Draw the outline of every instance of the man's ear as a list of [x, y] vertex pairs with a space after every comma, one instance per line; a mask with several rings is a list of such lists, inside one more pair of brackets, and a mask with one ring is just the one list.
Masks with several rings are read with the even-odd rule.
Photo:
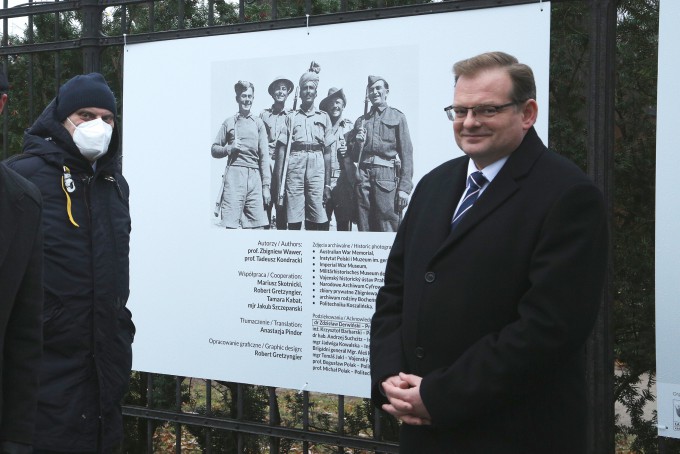
[[526, 101], [522, 110], [522, 122], [524, 130], [529, 130], [535, 123], [537, 118], [538, 112], [538, 105], [535, 99], [530, 99]]

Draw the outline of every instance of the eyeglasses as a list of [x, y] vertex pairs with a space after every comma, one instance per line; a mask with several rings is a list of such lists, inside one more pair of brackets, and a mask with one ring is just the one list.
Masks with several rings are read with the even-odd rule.
[[521, 103], [523, 101], [514, 101], [501, 105], [494, 106], [492, 105], [480, 105], [471, 107], [457, 106], [452, 105], [444, 108], [445, 111], [449, 120], [456, 122], [462, 121], [466, 119], [468, 115], [468, 111], [471, 110], [475, 118], [491, 118], [493, 117], [502, 110], [513, 105]]

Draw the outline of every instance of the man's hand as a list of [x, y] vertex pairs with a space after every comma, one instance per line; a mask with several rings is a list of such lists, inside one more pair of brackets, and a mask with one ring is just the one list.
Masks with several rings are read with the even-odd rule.
[[399, 211], [403, 210], [407, 205], [409, 201], [409, 194], [403, 191], [399, 191], [398, 194], [398, 205]]
[[407, 424], [416, 425], [427, 425], [431, 424], [431, 418], [420, 397], [420, 384], [423, 378], [415, 375], [400, 373], [399, 375], [390, 377], [381, 384], [389, 403], [382, 406], [383, 410]]
[[244, 149], [243, 146], [241, 139], [235, 139], [235, 140], [228, 144], [224, 146], [225, 151], [227, 155], [228, 156], [229, 156], [234, 153], [236, 153], [240, 151], [240, 149]]
[[271, 202], [271, 195], [270, 186], [268, 185], [264, 185], [262, 186], [263, 198], [263, 202], [265, 207], [269, 206]]
[[325, 206], [327, 202], [331, 199], [331, 189], [329, 185], [325, 185], [323, 193], [323, 205]]
[[360, 123], [356, 123], [355, 128], [356, 132], [355, 139], [358, 142], [364, 142], [366, 137], [366, 129], [362, 127]]

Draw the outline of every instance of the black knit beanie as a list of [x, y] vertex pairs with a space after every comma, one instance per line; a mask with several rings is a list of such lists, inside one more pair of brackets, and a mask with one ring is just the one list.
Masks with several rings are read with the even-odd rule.
[[56, 112], [57, 118], [61, 123], [70, 115], [79, 109], [86, 107], [95, 107], [109, 110], [116, 116], [116, 103], [114, 95], [101, 74], [93, 72], [89, 74], [75, 76], [63, 84], [59, 90], [56, 102]]

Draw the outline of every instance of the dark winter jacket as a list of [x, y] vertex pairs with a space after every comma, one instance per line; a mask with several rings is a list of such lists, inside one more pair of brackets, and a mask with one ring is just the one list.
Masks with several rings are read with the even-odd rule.
[[44, 349], [41, 373], [35, 441], [35, 448], [62, 451], [107, 451], [122, 439], [121, 401], [128, 385], [132, 359], [131, 348], [135, 329], [126, 305], [129, 293], [129, 239], [130, 235], [129, 188], [122, 175], [118, 128], [114, 128], [108, 152], [97, 161], [96, 170], [83, 158], [65, 127], [56, 119], [53, 101], [25, 133], [23, 154], [10, 158], [8, 165], [36, 185], [43, 196], [44, 253]]
[[0, 378], [0, 453], [29, 453], [33, 439], [42, 339], [42, 292], [41, 288], [42, 270], [41, 199], [38, 189], [0, 162]]

